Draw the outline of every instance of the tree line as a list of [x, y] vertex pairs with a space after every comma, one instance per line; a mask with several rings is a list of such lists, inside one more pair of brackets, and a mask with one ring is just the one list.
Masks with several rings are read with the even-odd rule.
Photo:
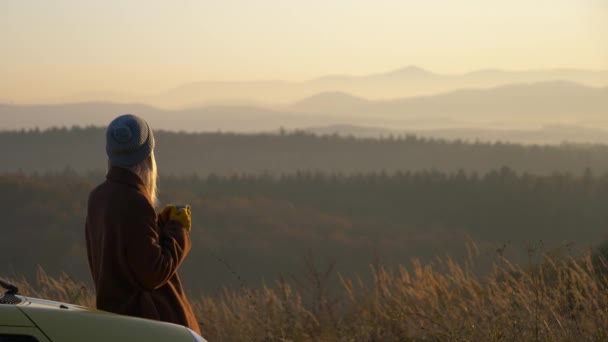
[[[350, 174], [354, 173], [416, 171], [433, 169], [443, 172], [455, 172], [459, 171], [485, 173], [506, 165], [519, 172], [548, 175], [556, 171], [562, 172], [579, 173], [588, 167], [599, 173], [608, 172], [608, 145], [563, 144], [559, 145], [521, 145], [504, 142], [488, 142], [434, 139], [410, 135], [375, 138], [357, 138], [350, 136], [328, 135], [316, 135], [311, 133], [279, 131], [275, 134], [241, 134], [217, 132], [197, 133], [173, 132], [159, 130], [155, 133], [157, 144], [156, 155], [160, 171], [166, 175], [181, 176], [195, 174], [202, 176], [213, 174], [225, 175], [242, 174], [289, 174], [304, 170]], [[49, 170], [57, 171], [68, 167], [80, 173], [105, 169], [105, 129], [101, 127], [73, 127], [41, 130], [0, 131], [0, 172], [43, 172]]]

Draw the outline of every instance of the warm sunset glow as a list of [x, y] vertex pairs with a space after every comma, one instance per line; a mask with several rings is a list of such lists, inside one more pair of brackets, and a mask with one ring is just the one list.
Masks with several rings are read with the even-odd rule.
[[457, 73], [486, 68], [517, 70], [557, 68], [608, 69], [608, 3], [602, 0], [508, 1], [369, 1], [335, 0], [284, 1], [280, 0], [252, 1], [85, 1], [69, 0], [41, 1], [5, 0], [0, 3], [0, 40], [2, 47], [0, 70], [0, 101], [18, 103], [51, 102], [77, 99], [91, 93], [108, 93], [104, 96], [111, 101], [115, 93], [126, 95], [155, 94], [189, 82], [209, 80], [252, 80], [265, 79], [304, 80], [330, 74], [362, 74], [386, 71], [408, 65], [416, 65], [441, 73]]

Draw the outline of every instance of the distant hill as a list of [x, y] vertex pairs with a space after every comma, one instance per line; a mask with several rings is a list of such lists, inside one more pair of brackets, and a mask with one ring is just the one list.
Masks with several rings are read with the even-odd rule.
[[353, 108], [365, 108], [369, 106], [370, 102], [362, 98], [341, 92], [323, 92], [304, 99], [297, 102], [288, 107], [290, 109], [296, 112], [305, 113], [309, 112], [312, 113], [328, 114], [335, 113], [342, 113], [352, 111]]
[[330, 75], [302, 82], [271, 81], [225, 82], [198, 82], [186, 84], [161, 94], [157, 94], [151, 97], [139, 98], [138, 101], [164, 107], [186, 107], [199, 106], [208, 102], [227, 101], [235, 98], [248, 100], [271, 105], [279, 103], [286, 104], [318, 93], [329, 92], [339, 92], [351, 94], [354, 96], [377, 100], [438, 94], [464, 88], [489, 88], [508, 84], [545, 82], [562, 80], [595, 87], [608, 86], [608, 71], [593, 71], [570, 69], [533, 70], [527, 71], [481, 70], [463, 74], [438, 74], [416, 66], [409, 66], [382, 73], [358, 76], [346, 75]]
[[18, 105], [0, 104], [0, 129], [9, 129], [32, 128], [37, 127], [42, 129], [52, 127], [57, 127], [78, 125], [82, 126], [93, 125], [107, 125], [117, 114], [124, 113], [138, 113], [151, 117], [160, 117], [168, 112], [144, 105], [138, 104], [121, 104], [105, 102], [86, 102], [84, 103], [76, 103], [52, 105]]
[[603, 120], [608, 112], [608, 87], [596, 88], [584, 86], [575, 83], [560, 81], [538, 83], [508, 85], [487, 89], [465, 89], [432, 96], [424, 96], [382, 101], [368, 101], [339, 93], [327, 93], [302, 100], [289, 108], [295, 111], [309, 113], [321, 113], [332, 115], [363, 117], [381, 117], [392, 120], [419, 119], [449, 119], [476, 123], [509, 122], [550, 124], [564, 120]]
[[[270, 109], [248, 106], [234, 106], [216, 105], [190, 109], [173, 111], [137, 104], [101, 103], [91, 102], [84, 103], [53, 105], [20, 106], [10, 105], [0, 105], [0, 129], [7, 129], [63, 127], [96, 125], [105, 127], [115, 116], [126, 113], [132, 113], [144, 117], [154, 129], [194, 131], [214, 131], [218, 130], [239, 131], [258, 131], [271, 129], [276, 130], [281, 126], [284, 113], [278, 113]], [[294, 122], [298, 123], [298, 118], [293, 118]]]
[[179, 109], [198, 107], [214, 104], [230, 105], [257, 104], [254, 106], [271, 107], [278, 105], [286, 105], [319, 93], [332, 92], [340, 92], [372, 100], [384, 100], [420, 96], [429, 96], [465, 88], [490, 88], [510, 84], [547, 82], [554, 81], [567, 81], [593, 87], [608, 86], [608, 70], [551, 69], [539, 70], [514, 71], [495, 69], [478, 70], [459, 74], [441, 74], [413, 65], [385, 72], [362, 75], [328, 75], [305, 81], [266, 80], [254, 81], [207, 81], [187, 83], [155, 94], [97, 93], [93, 92], [76, 94], [61, 99], [57, 99], [52, 103], [98, 102], [140, 103], [161, 108]]
[[381, 127], [402, 131], [453, 129], [496, 129], [539, 128], [543, 126], [558, 125], [588, 126], [608, 129], [608, 87], [596, 88], [568, 82], [556, 81], [540, 83], [507, 85], [488, 89], [465, 89], [437, 95], [373, 101], [339, 92], [320, 93], [285, 106], [269, 108], [250, 105], [212, 105], [180, 110], [165, 110], [138, 104], [122, 104], [97, 102], [57, 105], [29, 106], [0, 105], [0, 129], [15, 129], [36, 127], [105, 125], [116, 115], [124, 113], [134, 113], [145, 117], [155, 129], [195, 131], [219, 131], [248, 132], [277, 131], [281, 126], [290, 129], [348, 124], [355, 126]]

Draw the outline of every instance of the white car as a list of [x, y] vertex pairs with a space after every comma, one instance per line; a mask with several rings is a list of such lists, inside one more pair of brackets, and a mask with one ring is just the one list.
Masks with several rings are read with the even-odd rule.
[[16, 287], [0, 280], [0, 285], [7, 290], [4, 294], [0, 293], [0, 342], [132, 342], [136, 341], [157, 342], [207, 342], [201, 336], [184, 326], [151, 320], [119, 315], [69, 304], [27, 297], [19, 295]]

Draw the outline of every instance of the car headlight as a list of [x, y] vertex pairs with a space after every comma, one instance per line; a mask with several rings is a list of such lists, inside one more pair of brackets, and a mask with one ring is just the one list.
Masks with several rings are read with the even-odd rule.
[[207, 342], [207, 341], [191, 329], [187, 328], [187, 329], [190, 333], [196, 342]]

